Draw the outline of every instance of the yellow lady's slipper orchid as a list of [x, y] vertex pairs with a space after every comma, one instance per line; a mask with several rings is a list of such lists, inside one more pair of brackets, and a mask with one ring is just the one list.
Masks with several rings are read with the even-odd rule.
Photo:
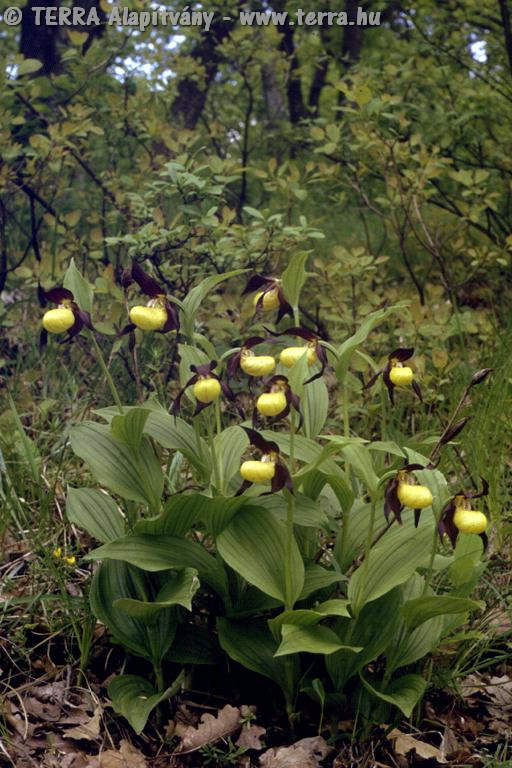
[[48, 310], [44, 315], [42, 319], [42, 324], [45, 330], [51, 333], [63, 333], [69, 330], [75, 323], [75, 316], [71, 308], [62, 303], [58, 308]]
[[161, 330], [167, 321], [168, 317], [166, 309], [161, 306], [146, 306], [138, 305], [131, 308], [129, 316], [132, 323], [142, 330], [147, 331], [152, 331]]
[[245, 373], [252, 377], [269, 375], [271, 373], [275, 370], [276, 364], [274, 357], [267, 355], [253, 355], [246, 351], [240, 358], [240, 366]]
[[269, 417], [275, 417], [286, 409], [287, 405], [287, 399], [284, 391], [273, 391], [275, 392], [262, 393], [258, 398], [256, 405], [258, 411], [262, 414]]
[[423, 509], [431, 505], [433, 500], [432, 494], [426, 486], [411, 484], [402, 480], [398, 485], [397, 492], [398, 501], [404, 506], [414, 509]]
[[276, 309], [281, 305], [278, 287], [265, 291], [260, 291], [255, 294], [253, 301], [253, 305], [256, 307], [261, 298], [260, 305], [264, 311], [270, 311]]
[[205, 377], [196, 381], [193, 387], [193, 393], [197, 400], [202, 403], [209, 404], [218, 398], [221, 392], [221, 384], [216, 378], [210, 377]]
[[260, 461], [250, 460], [243, 462], [240, 468], [240, 473], [245, 480], [251, 483], [263, 483], [270, 480], [274, 477], [276, 469], [275, 462], [269, 459]]
[[286, 367], [290, 368], [303, 356], [307, 349], [307, 364], [312, 365], [317, 359], [317, 355], [313, 346], [307, 345], [309, 346], [302, 346], [288, 347], [282, 350], [280, 354], [280, 362]]
[[61, 558], [62, 554], [62, 548], [60, 547], [58, 547], [53, 550], [53, 556], [58, 559]]
[[74, 556], [66, 556], [64, 559], [67, 564], [71, 566], [76, 564], [76, 557]]
[[460, 508], [456, 508], [453, 518], [453, 521], [455, 525], [460, 532], [475, 534], [481, 534], [486, 530], [488, 523], [487, 517], [482, 512], [469, 509]]
[[393, 385], [399, 387], [405, 387], [411, 384], [413, 380], [414, 376], [413, 372], [411, 368], [407, 366], [396, 365], [390, 369], [389, 374], [389, 378]]

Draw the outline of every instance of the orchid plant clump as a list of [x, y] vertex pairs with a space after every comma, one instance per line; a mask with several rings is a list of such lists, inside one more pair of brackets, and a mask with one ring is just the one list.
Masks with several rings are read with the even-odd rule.
[[[69, 520], [86, 531], [100, 544], [84, 557], [96, 563], [91, 588], [91, 608], [115, 641], [150, 664], [155, 676], [117, 675], [108, 686], [114, 707], [140, 732], [154, 707], [179, 692], [186, 672], [228, 658], [271, 680], [282, 692], [289, 718], [297, 717], [298, 697], [308, 695], [327, 709], [343, 693], [348, 704], [363, 701], [368, 718], [391, 718], [394, 711], [409, 717], [427, 687], [420, 662], [455, 628], [482, 605], [469, 597], [481, 572], [479, 561], [488, 517], [470, 507], [471, 492], [459, 489], [454, 495], [437, 464], [467, 420], [457, 420], [465, 397], [428, 456], [413, 435], [401, 445], [388, 440], [372, 442], [354, 433], [349, 422], [350, 362], [376, 325], [404, 310], [402, 305], [381, 309], [369, 316], [353, 336], [335, 346], [300, 324], [299, 298], [307, 276], [304, 254], [292, 258], [282, 277], [252, 276], [242, 294], [253, 293], [253, 329], [238, 346], [222, 350], [195, 327], [198, 310], [214, 287], [244, 271], [207, 278], [180, 301], [171, 297], [137, 262], [123, 274], [130, 323], [118, 332], [134, 348], [143, 334], [162, 333], [162, 344], [178, 344], [180, 380], [169, 409], [152, 397], [136, 405], [123, 402], [101, 356], [90, 318], [92, 295], [84, 278], [75, 270], [65, 278], [66, 289], [54, 289], [46, 294], [60, 303], [57, 316], [46, 313], [42, 325], [52, 333], [87, 329], [117, 405], [95, 411], [102, 421], [87, 421], [71, 428], [71, 448], [87, 465], [100, 488], [69, 488], [66, 507]], [[394, 350], [368, 384], [375, 384], [380, 374], [391, 400], [401, 397], [414, 407], [410, 392], [422, 397], [411, 367], [402, 364], [413, 359], [412, 347]], [[339, 431], [335, 395], [328, 391], [324, 371], [333, 367], [342, 395], [343, 435]], [[149, 297], [149, 304], [129, 306], [133, 282]], [[474, 375], [467, 390], [487, 377], [488, 369]], [[295, 324], [277, 329], [290, 313]], [[304, 341], [286, 346], [286, 337]]]

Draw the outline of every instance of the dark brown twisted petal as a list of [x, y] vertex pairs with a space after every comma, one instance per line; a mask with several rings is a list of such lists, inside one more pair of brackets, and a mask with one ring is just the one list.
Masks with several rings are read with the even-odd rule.
[[247, 490], [252, 484], [251, 482], [247, 480], [243, 480], [242, 484], [234, 495], [235, 497], [239, 496]]
[[387, 483], [385, 492], [384, 513], [386, 521], [389, 523], [390, 513], [392, 513], [399, 524], [402, 524], [401, 513], [403, 508], [397, 496], [398, 482], [398, 478], [396, 475]]
[[275, 278], [270, 277], [266, 277], [258, 274], [254, 274], [249, 280], [241, 294], [242, 296], [252, 292], [254, 292], [263, 286], [275, 283], [277, 282]]
[[144, 294], [153, 298], [165, 294], [165, 291], [157, 281], [144, 271], [136, 261], [132, 262], [131, 275], [132, 279], [137, 283]]
[[479, 491], [467, 491], [460, 494], [461, 495], [468, 499], [481, 498], [487, 496], [489, 491], [489, 484], [487, 480], [483, 477], [481, 477], [482, 485], [482, 491], [478, 492]]
[[402, 471], [406, 471], [409, 472], [429, 468], [417, 463], [413, 463], [411, 464], [407, 464], [402, 467]]
[[315, 349], [317, 357], [320, 362], [321, 367], [319, 371], [304, 382], [304, 386], [322, 377], [327, 366], [328, 362], [326, 353], [324, 348], [317, 342]]
[[492, 372], [492, 368], [485, 368], [478, 371], [473, 375], [471, 380], [469, 386], [472, 387], [480, 383], [486, 379], [488, 375]]
[[[190, 377], [183, 387], [181, 388], [176, 397], [171, 408], [172, 415], [176, 416], [179, 412], [181, 404], [181, 400], [186, 389], [190, 386], [196, 383], [199, 379], [198, 373], [196, 373]], [[190, 366], [191, 369], [195, 370], [195, 366]]]
[[482, 539], [484, 552], [485, 552], [488, 546], [488, 538], [485, 532], [481, 532], [483, 533], [479, 534], [480, 538]]
[[162, 333], [166, 333], [174, 330], [178, 331], [180, 326], [179, 319], [179, 315], [176, 309], [172, 303], [165, 299], [164, 307], [166, 311], [167, 315], [167, 319], [162, 329], [156, 332]]
[[279, 448], [276, 442], [266, 440], [258, 431], [247, 427], [241, 426], [240, 428], [244, 430], [249, 438], [250, 444], [257, 448], [261, 453], [265, 454], [274, 453], [279, 454]]
[[280, 304], [276, 320], [277, 325], [286, 314], [293, 315], [293, 310], [291, 306], [288, 302], [280, 285], [278, 285], [278, 295]]
[[287, 335], [299, 337], [311, 342], [316, 341], [318, 337], [310, 330], [300, 326], [291, 327], [285, 330], [279, 332], [273, 331], [265, 326], [264, 325], [265, 330], [273, 336], [279, 337]]
[[454, 523], [455, 505], [454, 499], [452, 499], [447, 506], [443, 509], [438, 526], [439, 532], [441, 539], [445, 533], [449, 537], [452, 547], [455, 548], [459, 531], [458, 530]]
[[412, 381], [412, 387], [416, 395], [420, 401], [421, 402], [423, 402], [422, 394], [421, 389], [418, 383], [414, 378]]
[[414, 353], [414, 348], [396, 348], [393, 352], [389, 354], [388, 359], [390, 360], [394, 359], [400, 362], [404, 362], [412, 357]]
[[384, 369], [382, 373], [383, 380], [387, 389], [390, 401], [393, 406], [394, 404], [394, 386], [390, 379], [389, 373], [391, 369], [390, 362]]
[[73, 313], [80, 318], [81, 324], [90, 330], [94, 330], [89, 312], [85, 311], [80, 308], [73, 302], [72, 307]]
[[293, 494], [293, 484], [292, 479], [287, 467], [279, 461], [276, 465], [276, 469], [271, 485], [271, 493], [279, 492], [282, 488], [286, 487]]
[[375, 373], [363, 387], [364, 390], [371, 388], [376, 382], [378, 378], [378, 377], [382, 375], [384, 371], [384, 369], [380, 369]]
[[239, 370], [242, 354], [242, 348], [239, 351], [232, 354], [228, 359], [226, 363], [226, 368], [228, 379], [235, 378], [239, 378]]
[[42, 308], [46, 307], [47, 301], [47, 295], [45, 291], [42, 287], [40, 283], [41, 282], [38, 282], [37, 293], [39, 303]]
[[[217, 366], [217, 361], [212, 360], [208, 363], [196, 365], [190, 365], [190, 370], [200, 376], [210, 376], [212, 372]], [[216, 375], [215, 378], [219, 378]]]
[[118, 338], [130, 333], [134, 332], [137, 327], [134, 323], [129, 323], [123, 327], [118, 333], [117, 336]]
[[422, 510], [420, 509], [414, 509], [414, 522], [415, 528], [417, 528], [419, 524]]
[[288, 390], [289, 396], [289, 401], [299, 415], [299, 419], [298, 430], [302, 427], [304, 419], [303, 416], [300, 405], [300, 398], [294, 393], [290, 389]]
[[132, 266], [128, 266], [123, 269], [120, 278], [120, 283], [123, 289], [127, 289], [131, 285], [133, 281], [132, 274]]
[[276, 374], [266, 381], [264, 389], [266, 392], [270, 392], [272, 385], [276, 384], [280, 384], [285, 385], [288, 390], [289, 386], [289, 382], [286, 376], [280, 374]]
[[73, 301], [74, 297], [73, 293], [69, 290], [65, 288], [59, 286], [51, 289], [45, 292], [45, 296], [48, 301], [58, 304], [65, 300], [69, 301]]
[[463, 429], [467, 423], [470, 417], [464, 417], [458, 421], [445, 433], [441, 437], [440, 442], [442, 446], [455, 438]]
[[244, 420], [245, 418], [245, 411], [240, 405], [235, 395], [227, 383], [223, 381], [217, 376], [213, 374], [213, 378], [217, 379], [221, 385], [221, 389], [225, 397], [234, 404], [240, 418]]

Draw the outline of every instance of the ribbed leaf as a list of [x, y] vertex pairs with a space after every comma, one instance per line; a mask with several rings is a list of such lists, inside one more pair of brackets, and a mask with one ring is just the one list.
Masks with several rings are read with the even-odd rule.
[[369, 684], [361, 675], [361, 679], [365, 687], [375, 696], [399, 708], [407, 718], [411, 717], [414, 708], [423, 696], [427, 686], [426, 680], [418, 675], [410, 674], [393, 680], [386, 688], [384, 692]]
[[238, 485], [242, 484], [238, 473], [241, 463], [241, 458], [249, 443], [248, 437], [244, 430], [237, 426], [231, 426], [223, 430], [220, 434], [215, 437], [215, 451], [220, 460], [222, 475], [223, 488], [228, 488], [231, 480], [236, 477], [238, 478]]
[[483, 610], [483, 603], [466, 598], [450, 596], [451, 595], [426, 595], [405, 601], [400, 611], [404, 617], [407, 627], [412, 630], [419, 626], [424, 622], [436, 616], [450, 614], [464, 613], [477, 610]]
[[220, 555], [228, 564], [247, 581], [257, 587], [263, 592], [284, 602], [294, 603], [302, 591], [304, 580], [304, 565], [295, 538], [292, 543], [291, 594], [286, 596], [285, 562], [287, 533], [285, 525], [275, 519], [271, 512], [259, 507], [241, 509], [217, 538], [217, 547]]
[[151, 712], [158, 704], [176, 694], [179, 688], [174, 684], [165, 691], [160, 693], [156, 692], [152, 685], [146, 679], [136, 675], [118, 675], [111, 680], [108, 687], [108, 695], [116, 712], [126, 718], [137, 734], [141, 733]]
[[188, 567], [195, 568], [199, 574], [200, 578], [222, 596], [227, 596], [227, 583], [226, 574], [222, 565], [199, 544], [182, 538], [170, 536], [132, 535], [106, 544], [94, 550], [87, 555], [85, 559], [94, 560], [119, 560], [129, 563], [147, 571], [154, 572], [170, 569], [179, 569]]
[[75, 301], [81, 309], [90, 313], [92, 309], [93, 295], [93, 290], [91, 285], [83, 277], [77, 268], [73, 258], [71, 258], [69, 266], [63, 278], [63, 287], [69, 290], [73, 293]]
[[239, 508], [248, 503], [246, 498], [217, 496], [212, 498], [199, 493], [185, 494], [180, 493], [173, 496], [167, 501], [161, 514], [152, 518], [146, 518], [138, 521], [135, 526], [135, 533], [139, 534], [185, 536], [195, 522], [203, 521], [211, 535], [217, 535], [230, 521]]
[[300, 295], [303, 286], [306, 279], [306, 264], [309, 253], [305, 252], [296, 252], [290, 259], [286, 268], [282, 274], [282, 284], [285, 296], [287, 300], [293, 308], [297, 308], [299, 303]]
[[322, 377], [304, 386], [303, 402], [304, 422], [304, 429], [305, 435], [309, 438], [315, 438], [322, 430], [325, 424], [327, 418], [329, 403], [329, 399], [327, 386], [323, 377]]
[[126, 443], [135, 451], [139, 450], [141, 445], [145, 424], [149, 415], [149, 410], [142, 408], [132, 408], [125, 413], [114, 416], [111, 422], [111, 428], [112, 432], [117, 438]]
[[357, 653], [362, 648], [345, 646], [340, 642], [338, 637], [335, 632], [327, 627], [318, 625], [308, 626], [300, 626], [287, 624], [283, 624], [282, 629], [282, 641], [274, 655], [276, 657], [303, 652], [323, 654], [328, 655], [343, 649], [349, 652]]
[[273, 657], [277, 648], [277, 644], [264, 621], [237, 622], [222, 618], [217, 618], [217, 624], [220, 646], [234, 660], [249, 669], [271, 679], [280, 686], [288, 700], [292, 699], [298, 680], [300, 672], [298, 658], [292, 658], [291, 663]]
[[106, 561], [101, 564], [94, 575], [91, 586], [90, 596], [91, 608], [99, 620], [107, 626], [116, 641], [120, 643], [133, 653], [158, 664], [172, 643], [176, 629], [175, 611], [171, 608], [161, 612], [151, 626], [144, 621], [128, 615], [115, 604], [118, 599], [130, 599], [147, 601], [149, 597], [143, 574], [135, 568], [124, 562]]
[[66, 503], [66, 513], [69, 520], [80, 528], [86, 531], [100, 542], [105, 543], [122, 537], [125, 532], [125, 522], [117, 506], [110, 496], [96, 489], [68, 487]]
[[93, 422], [85, 422], [71, 429], [70, 442], [75, 453], [86, 462], [97, 481], [122, 497], [130, 500], [142, 502], [154, 507], [158, 506], [163, 490], [163, 474], [150, 442], [146, 437], [142, 439], [140, 450], [136, 451], [113, 435], [108, 426], [97, 424]]
[[372, 549], [370, 553], [366, 582], [364, 576], [365, 572], [364, 563], [356, 570], [349, 581], [348, 594], [352, 609], [356, 615], [366, 603], [374, 600], [406, 581], [417, 568], [427, 564], [430, 557], [433, 529], [433, 519], [431, 511], [424, 509], [418, 528], [414, 527], [412, 516], [405, 520], [403, 525], [392, 527]]
[[338, 582], [346, 580], [346, 577], [338, 571], [328, 570], [321, 566], [316, 564], [310, 564], [305, 567], [304, 584], [299, 599], [303, 600], [318, 591], [325, 588], [329, 587]]
[[193, 335], [195, 319], [197, 312], [207, 296], [214, 288], [222, 282], [231, 278], [247, 272], [247, 269], [237, 269], [223, 274], [209, 276], [191, 290], [188, 293], [183, 302], [182, 323], [185, 332], [190, 339]]
[[167, 581], [160, 590], [154, 601], [150, 602], [131, 598], [120, 598], [114, 601], [114, 606], [134, 618], [140, 619], [151, 622], [162, 611], [174, 605], [180, 605], [192, 611], [192, 599], [200, 585], [196, 569], [186, 567], [183, 571], [170, 575]]

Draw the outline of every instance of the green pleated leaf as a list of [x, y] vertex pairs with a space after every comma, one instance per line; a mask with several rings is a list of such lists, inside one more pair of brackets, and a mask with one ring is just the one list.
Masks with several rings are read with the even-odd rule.
[[363, 565], [359, 566], [350, 579], [348, 587], [348, 595], [353, 612], [357, 614], [366, 603], [372, 601], [406, 581], [418, 568], [427, 564], [429, 560], [433, 534], [433, 517], [430, 510], [423, 510], [418, 528], [416, 529], [411, 515], [405, 519], [403, 525], [394, 525], [371, 550], [366, 581], [365, 580], [365, 569]]
[[341, 581], [345, 581], [347, 577], [338, 571], [328, 570], [321, 566], [316, 564], [310, 564], [305, 567], [304, 584], [299, 599], [303, 600], [321, 589], [327, 588]]
[[249, 445], [249, 441], [247, 435], [244, 430], [237, 426], [231, 426], [223, 430], [220, 434], [215, 436], [215, 451], [220, 460], [222, 487], [229, 488], [229, 483], [233, 478], [237, 478], [236, 486], [241, 484], [241, 479], [239, 474], [239, 470], [241, 463], [241, 457]]
[[149, 595], [143, 574], [137, 569], [127, 563], [112, 561], [103, 562], [95, 573], [91, 584], [90, 599], [92, 611], [101, 622], [107, 626], [114, 639], [134, 654], [158, 664], [172, 643], [176, 629], [175, 611], [171, 608], [161, 612], [150, 627], [144, 620], [129, 615], [115, 604], [119, 599], [149, 601]]
[[280, 686], [288, 700], [292, 699], [300, 674], [298, 658], [293, 658], [290, 663], [274, 657], [278, 645], [264, 621], [237, 622], [223, 618], [217, 618], [217, 626], [220, 644], [225, 653], [243, 666], [272, 680]]
[[182, 538], [163, 535], [156, 536], [146, 535], [132, 535], [104, 545], [87, 554], [86, 559], [93, 560], [119, 560], [129, 563], [149, 572], [156, 572], [169, 569], [180, 569], [189, 567], [196, 569], [201, 579], [222, 596], [226, 596], [228, 591], [226, 574], [222, 564], [206, 551], [204, 547], [197, 543]]
[[291, 575], [291, 594], [287, 597], [286, 590], [285, 565], [287, 532], [284, 524], [277, 520], [268, 510], [258, 507], [241, 509], [217, 538], [217, 547], [220, 555], [228, 564], [248, 582], [267, 594], [279, 600], [293, 604], [301, 593], [304, 582], [304, 565], [295, 538], [292, 542]]
[[216, 634], [210, 628], [199, 626], [192, 624], [178, 624], [176, 635], [173, 643], [166, 655], [166, 661], [180, 664], [207, 665], [215, 665], [221, 663], [221, 655]]
[[359, 345], [365, 342], [372, 329], [393, 313], [402, 312], [408, 306], [408, 302], [402, 302], [387, 308], [381, 309], [374, 312], [367, 316], [356, 332], [342, 343], [338, 350], [337, 355], [336, 375], [341, 385], [345, 380], [352, 357]]
[[69, 290], [73, 293], [74, 299], [80, 308], [90, 313], [92, 311], [93, 295], [93, 288], [82, 275], [77, 268], [74, 260], [72, 257], [63, 279], [63, 287]]
[[396, 588], [363, 608], [359, 615], [356, 619], [341, 618], [336, 621], [335, 630], [341, 643], [345, 645], [359, 646], [363, 649], [356, 654], [342, 650], [333, 654], [326, 659], [326, 666], [329, 674], [337, 690], [342, 690], [349, 679], [368, 664], [378, 658], [389, 646], [395, 642], [396, 630], [400, 617], [399, 609], [402, 601], [401, 589]]
[[[363, 549], [367, 540], [371, 514], [371, 504], [365, 502], [360, 499], [356, 499], [351, 507], [343, 508], [344, 516], [342, 522], [342, 527], [337, 536], [334, 549], [334, 556], [342, 572], [346, 571]], [[374, 535], [385, 525], [377, 513], [374, 523]], [[344, 525], [348, 525], [346, 531], [342, 530]], [[350, 498], [347, 496], [347, 503]]]
[[323, 377], [305, 385], [302, 403], [304, 416], [304, 429], [305, 435], [309, 438], [315, 438], [322, 430], [327, 419], [329, 403], [329, 397], [326, 383]]
[[211, 471], [211, 461], [209, 449], [206, 443], [202, 438], [198, 440], [193, 427], [182, 419], [160, 411], [153, 411], [150, 415], [146, 424], [145, 433], [154, 439], [162, 446], [167, 449], [180, 451], [194, 468], [205, 478], [209, 478]]
[[374, 497], [378, 487], [379, 479], [374, 469], [371, 455], [367, 447], [363, 445], [348, 445], [343, 448], [343, 454], [346, 460], [350, 465], [355, 474], [363, 483], [370, 494]]
[[[342, 474], [342, 470], [329, 455], [329, 451], [324, 448], [313, 440], [301, 435], [295, 435], [294, 440], [294, 455], [297, 460], [304, 462], [309, 465], [308, 470], [314, 465], [321, 469], [328, 474], [338, 475]], [[264, 430], [261, 433], [266, 440], [274, 441], [278, 444], [279, 448], [285, 455], [289, 455], [290, 451], [290, 438], [289, 433]]]
[[383, 700], [399, 708], [407, 718], [411, 717], [414, 708], [423, 696], [427, 686], [426, 680], [419, 675], [411, 674], [400, 677], [394, 680], [386, 687], [385, 691], [380, 690], [373, 686], [361, 676], [361, 680], [368, 691], [378, 698]]
[[440, 615], [464, 613], [483, 609], [484, 604], [467, 598], [457, 597], [446, 595], [426, 595], [406, 601], [401, 608], [401, 612], [409, 629], [413, 630], [427, 620]]
[[199, 309], [210, 292], [222, 282], [236, 276], [243, 274], [249, 270], [246, 269], [239, 269], [218, 275], [213, 275], [204, 279], [202, 282], [189, 291], [182, 303], [182, 323], [185, 334], [190, 338], [193, 336], [195, 318]]
[[301, 609], [284, 611], [268, 622], [269, 627], [273, 634], [277, 639], [280, 635], [280, 629], [285, 624], [292, 626], [301, 626], [306, 627], [316, 625], [328, 616], [337, 616], [350, 617], [348, 610], [348, 600], [332, 599], [319, 604], [312, 609]]
[[113, 434], [120, 440], [126, 443], [136, 452], [140, 449], [145, 425], [150, 413], [149, 410], [142, 408], [133, 408], [125, 413], [114, 416], [111, 422], [111, 429]]
[[138, 521], [135, 526], [135, 533], [158, 535], [184, 536], [190, 530], [194, 523], [202, 521], [212, 535], [217, 535], [230, 521], [239, 508], [248, 503], [246, 498], [217, 496], [212, 498], [199, 493], [184, 494], [178, 493], [168, 499], [161, 514], [152, 518], [146, 518]]
[[175, 683], [163, 692], [156, 692], [153, 686], [146, 679], [136, 675], [118, 675], [111, 680], [108, 687], [108, 694], [115, 711], [126, 718], [137, 734], [141, 733], [152, 710], [160, 703], [176, 694], [180, 687]]
[[347, 651], [356, 653], [362, 649], [359, 647], [352, 647], [343, 645], [334, 631], [326, 627], [318, 625], [306, 626], [300, 626], [287, 624], [283, 624], [281, 628], [282, 634], [282, 641], [274, 655], [276, 657], [303, 652], [323, 654], [328, 655], [343, 649]]
[[301, 291], [306, 279], [306, 264], [309, 254], [304, 252], [296, 252], [290, 259], [286, 268], [282, 274], [282, 285], [286, 299], [295, 310], [298, 307]]
[[196, 570], [192, 568], [185, 569], [169, 576], [167, 581], [161, 588], [154, 601], [149, 602], [131, 598], [120, 598], [114, 601], [114, 606], [132, 617], [146, 621], [152, 621], [162, 611], [174, 605], [180, 605], [187, 609], [192, 611], [192, 599], [200, 585]]
[[68, 487], [66, 503], [66, 513], [69, 520], [81, 529], [86, 531], [97, 540], [104, 543], [117, 539], [123, 536], [125, 532], [125, 522], [116, 504], [109, 495], [96, 489]]
[[71, 429], [70, 440], [74, 452], [86, 462], [98, 482], [126, 499], [142, 502], [154, 507], [158, 506], [163, 490], [163, 473], [150, 442], [147, 438], [143, 438], [140, 445], [140, 450], [136, 451], [113, 435], [108, 426], [97, 424], [93, 422], [85, 422]]
[[[295, 494], [294, 523], [300, 526], [318, 528], [327, 523], [328, 519], [327, 515], [322, 506], [320, 501], [311, 499], [301, 493]], [[276, 494], [272, 494], [254, 500], [254, 504], [265, 508], [272, 512], [279, 520], [285, 521], [287, 517], [288, 504], [286, 500], [282, 495]]]

